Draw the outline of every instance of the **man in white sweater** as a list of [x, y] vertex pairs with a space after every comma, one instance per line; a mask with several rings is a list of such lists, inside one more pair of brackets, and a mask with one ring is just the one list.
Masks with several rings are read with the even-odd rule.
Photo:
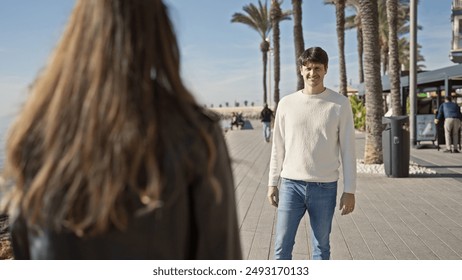
[[[268, 198], [270, 203], [278, 208], [275, 244], [275, 259], [291, 259], [296, 233], [301, 219], [308, 211], [311, 227], [312, 259], [330, 259], [330, 235], [337, 197], [337, 182], [339, 178], [339, 168], [342, 163], [344, 187], [339, 206], [342, 216], [354, 211], [356, 179], [355, 136], [351, 105], [347, 98], [325, 87], [324, 80], [328, 66], [328, 55], [322, 48], [314, 47], [305, 50], [298, 60], [301, 74], [304, 79], [304, 89], [286, 96], [279, 102], [275, 120], [269, 176]], [[280, 190], [277, 186], [281, 176]]]

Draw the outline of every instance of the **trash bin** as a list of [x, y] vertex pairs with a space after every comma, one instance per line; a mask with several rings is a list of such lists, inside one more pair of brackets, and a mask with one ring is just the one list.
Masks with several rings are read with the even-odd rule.
[[385, 172], [388, 177], [409, 177], [410, 145], [409, 122], [409, 116], [399, 116], [395, 117], [382, 117], [382, 124], [386, 124], [385, 130], [382, 133], [383, 160], [384, 164]]

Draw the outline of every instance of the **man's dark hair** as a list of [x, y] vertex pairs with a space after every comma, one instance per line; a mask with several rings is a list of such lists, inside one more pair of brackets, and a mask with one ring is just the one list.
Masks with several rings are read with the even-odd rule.
[[305, 65], [308, 63], [319, 63], [324, 65], [327, 70], [328, 62], [328, 54], [320, 47], [312, 47], [307, 49], [299, 56], [298, 61], [298, 66], [300, 67]]
[[452, 97], [450, 96], [445, 96], [444, 100], [447, 101], [451, 102], [452, 101]]

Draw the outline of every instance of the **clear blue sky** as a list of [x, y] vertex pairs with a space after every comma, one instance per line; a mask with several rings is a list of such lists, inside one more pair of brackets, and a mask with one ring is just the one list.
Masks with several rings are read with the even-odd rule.
[[[242, 7], [249, 3], [257, 4], [259, 0], [165, 0], [170, 9], [170, 14], [178, 36], [182, 57], [182, 74], [187, 84], [201, 103], [211, 105], [248, 101], [261, 105], [262, 87], [262, 61], [259, 46], [261, 40], [257, 32], [243, 25], [230, 22], [233, 13], [242, 11]], [[14, 113], [26, 95], [27, 87], [33, 80], [39, 70], [44, 66], [64, 27], [75, 1], [71, 0], [0, 0], [0, 116]], [[422, 53], [425, 57], [426, 71], [453, 65], [448, 56], [451, 42], [451, 0], [419, 0], [418, 20], [423, 29], [418, 32], [418, 43], [422, 45]], [[338, 58], [335, 22], [335, 7], [323, 5], [323, 0], [305, 0], [303, 4], [303, 25], [305, 48], [316, 45], [323, 47], [330, 55], [329, 71], [326, 77], [326, 85], [334, 89], [338, 88]], [[282, 96], [294, 92], [296, 83], [295, 62], [293, 44], [293, 21], [283, 21], [281, 25], [281, 74], [280, 91]], [[346, 56], [348, 81], [355, 85], [358, 79], [356, 44], [356, 31], [346, 31]], [[291, 9], [291, 1], [284, 0], [282, 10]], [[272, 80], [271, 88], [275, 87]]]

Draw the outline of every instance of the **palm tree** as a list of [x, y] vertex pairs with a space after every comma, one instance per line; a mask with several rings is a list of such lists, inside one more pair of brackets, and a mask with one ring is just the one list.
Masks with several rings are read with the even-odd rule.
[[388, 71], [390, 83], [390, 87], [392, 114], [393, 116], [397, 116], [402, 115], [401, 105], [400, 88], [400, 66], [399, 61], [398, 40], [397, 27], [398, 0], [386, 0], [389, 35], [388, 33], [389, 59], [389, 71]]
[[379, 46], [382, 69], [382, 73], [384, 76], [387, 72], [388, 64], [388, 24], [387, 15], [386, 0], [378, 0], [378, 25], [379, 43], [378, 48]]
[[267, 80], [266, 76], [267, 70], [268, 52], [270, 48], [269, 42], [266, 40], [272, 28], [267, 5], [267, 2], [263, 5], [260, 0], [259, 1], [259, 6], [257, 7], [252, 3], [244, 6], [243, 9], [245, 13], [234, 13], [231, 20], [232, 23], [241, 23], [246, 25], [258, 32], [262, 40], [260, 44], [260, 49], [262, 53], [263, 67], [263, 103], [267, 103], [267, 86], [266, 88]]
[[297, 90], [304, 88], [304, 83], [303, 78], [300, 74], [300, 70], [298, 66], [298, 60], [299, 56], [303, 53], [304, 49], [304, 43], [302, 23], [302, 0], [292, 0], [292, 6], [294, 25], [294, 40], [296, 68], [297, 82]]
[[274, 99], [275, 104], [274, 106], [276, 112], [277, 107], [280, 97], [279, 89], [280, 73], [280, 35], [279, 22], [281, 21], [290, 19], [291, 11], [282, 11], [280, 7], [280, 0], [272, 0], [271, 8], [270, 12], [270, 16], [272, 24], [273, 34], [273, 40], [274, 62]]
[[379, 164], [383, 162], [382, 145], [382, 118], [383, 114], [382, 97], [382, 88], [380, 72], [380, 53], [377, 52], [377, 47], [379, 43], [378, 31], [378, 7], [377, 2], [368, 0], [359, 0], [361, 21], [363, 30], [364, 67], [366, 96], [366, 136], [364, 158], [365, 164]]
[[339, 59], [340, 81], [339, 92], [345, 96], [347, 96], [347, 75], [346, 71], [345, 52], [345, 0], [335, 0], [336, 14], [336, 23], [338, 44], [339, 54]]
[[[346, 0], [345, 3], [346, 6], [352, 7], [356, 10], [356, 14], [351, 15], [347, 17], [344, 17], [344, 29], [350, 30], [356, 28], [357, 32], [357, 40], [358, 62], [358, 67], [359, 73], [358, 77], [359, 83], [364, 83], [363, 58], [363, 41], [361, 24], [361, 20], [359, 14], [359, 0]], [[338, 16], [337, 8], [338, 6], [337, 0], [324, 0], [324, 4], [336, 5], [337, 18]], [[337, 19], [337, 33], [339, 33], [338, 29], [339, 25], [338, 18]]]
[[[410, 60], [409, 62], [410, 54], [410, 45], [408, 39], [405, 37], [401, 37], [398, 42], [399, 48], [398, 47], [399, 53], [399, 59], [402, 70], [407, 71], [409, 71], [410, 67]], [[420, 51], [422, 47], [420, 44], [417, 44], [417, 62], [421, 62], [425, 61], [425, 59], [421, 53], [420, 52]], [[418, 65], [417, 63], [417, 71], [420, 71], [427, 67], [423, 64], [419, 63]]]
[[[382, 73], [387, 74], [389, 70], [389, 25], [387, 15], [388, 4], [387, 0], [379, 0], [379, 23], [380, 45], [381, 51]], [[396, 31], [398, 38], [404, 38], [405, 35], [409, 34], [410, 28], [410, 9], [409, 0], [397, 0], [396, 23]], [[398, 43], [398, 49], [403, 48], [409, 48], [409, 42], [406, 38], [402, 43], [406, 44], [403, 44]], [[399, 56], [400, 66], [408, 57]], [[420, 50], [418, 47], [418, 55], [424, 60], [423, 56], [420, 54]], [[418, 28], [420, 30], [423, 28], [419, 25]], [[397, 52], [401, 53], [404, 51], [400, 50]]]
[[359, 15], [359, 4], [358, 0], [347, 0], [345, 5], [352, 7], [356, 10], [356, 15], [352, 15], [345, 18], [345, 29], [351, 29], [356, 28], [357, 34], [357, 41], [358, 61], [358, 79], [359, 83], [364, 83], [363, 56], [363, 40], [361, 23], [361, 19]]
[[[409, 42], [402, 36], [409, 33], [409, 0], [398, 0], [397, 13], [398, 20], [397, 21], [397, 32], [399, 40], [398, 46], [399, 52], [399, 59], [400, 65], [408, 65], [408, 58], [405, 54], [406, 52], [406, 48], [409, 49]], [[379, 7], [379, 30], [380, 38], [378, 47], [381, 54], [382, 70], [384, 74], [388, 72], [388, 54], [389, 50], [388, 43], [388, 24], [385, 6], [385, 0], [378, 0]], [[357, 28], [359, 71], [359, 82], [362, 83], [363, 81], [362, 36], [361, 28], [362, 30], [361, 20], [359, 12], [359, 0], [347, 0], [346, 2], [347, 6], [353, 7], [357, 13], [346, 17], [345, 29], [350, 29]], [[326, 3], [333, 4], [335, 0], [325, 0]], [[420, 61], [424, 61], [423, 56], [419, 53]]]
[[339, 56], [339, 80], [340, 78], [339, 92], [347, 97], [347, 79], [345, 57], [345, 10], [346, 0], [324, 0], [324, 4], [331, 4], [335, 5], [336, 11], [336, 22], [337, 36]]

